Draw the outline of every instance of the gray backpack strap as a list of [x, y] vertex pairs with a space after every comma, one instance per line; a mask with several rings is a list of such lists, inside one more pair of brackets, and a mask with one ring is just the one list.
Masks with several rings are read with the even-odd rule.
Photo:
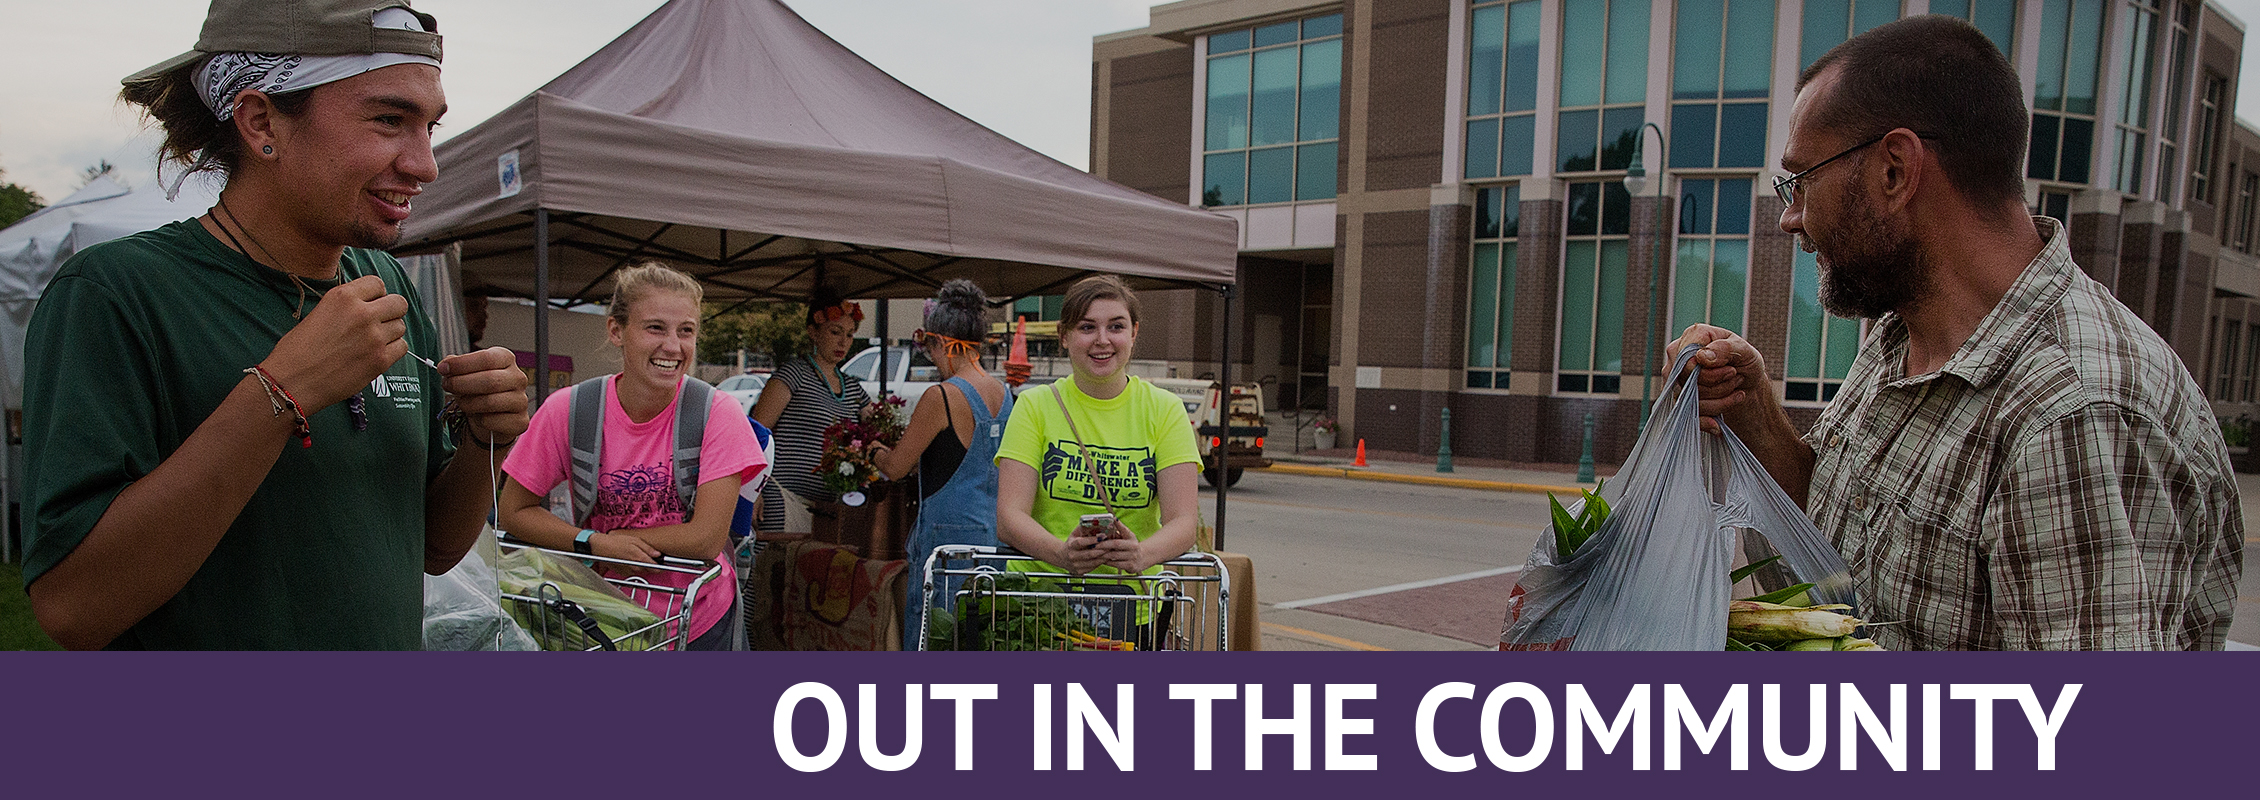
[[695, 377], [686, 377], [679, 394], [675, 424], [673, 470], [677, 492], [688, 520], [695, 508], [695, 499], [699, 478], [699, 464], [705, 430], [715, 387]]
[[594, 510], [601, 467], [602, 423], [608, 400], [608, 385], [605, 376], [582, 381], [573, 387], [570, 402], [570, 450], [569, 477], [572, 521], [579, 526], [585, 527]]

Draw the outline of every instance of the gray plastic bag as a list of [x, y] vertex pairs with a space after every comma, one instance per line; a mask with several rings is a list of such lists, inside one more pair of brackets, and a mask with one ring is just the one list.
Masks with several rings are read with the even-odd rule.
[[1688, 364], [1697, 348], [1687, 347], [1677, 356], [1668, 375], [1676, 376], [1652, 409], [1650, 420], [1619, 473], [1600, 493], [1613, 513], [1566, 562], [1560, 562], [1555, 530], [1540, 538], [1510, 597], [1501, 650], [1724, 650], [1731, 572], [1738, 536], [1750, 535], [1751, 552], [1762, 552], [1758, 538], [1780, 554], [1788, 574], [1815, 585], [1809, 594], [1816, 603], [1859, 605], [1842, 558], [1722, 421], [1720, 437], [1703, 434], [1699, 426], [1699, 399]]

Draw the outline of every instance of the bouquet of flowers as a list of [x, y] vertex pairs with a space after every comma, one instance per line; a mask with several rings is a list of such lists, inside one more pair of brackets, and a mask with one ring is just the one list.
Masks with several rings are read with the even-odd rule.
[[898, 396], [889, 395], [864, 407], [857, 418], [841, 420], [825, 430], [823, 457], [816, 471], [822, 476], [826, 487], [851, 506], [860, 506], [864, 500], [861, 490], [882, 480], [873, 450], [875, 445], [893, 446], [899, 442], [905, 429], [900, 413], [906, 402]]

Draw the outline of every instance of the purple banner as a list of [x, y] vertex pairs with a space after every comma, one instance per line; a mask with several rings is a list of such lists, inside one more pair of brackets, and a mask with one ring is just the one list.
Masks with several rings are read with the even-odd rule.
[[[221, 791], [240, 796], [406, 796], [663, 797], [696, 790], [756, 794], [879, 790], [964, 795], [1028, 791], [1081, 798], [1284, 791], [1402, 799], [1407, 793], [1637, 792], [1668, 796], [1761, 796], [1782, 790], [1832, 797], [2055, 793], [2084, 797], [2249, 785], [2236, 771], [2254, 749], [2253, 658], [2232, 654], [1872, 654], [1808, 657], [1759, 654], [1267, 653], [1156, 655], [749, 653], [581, 657], [522, 654], [1, 654], [14, 690], [0, 758], [11, 765], [10, 794], [29, 797]], [[907, 695], [918, 697], [916, 745], [906, 742]]]

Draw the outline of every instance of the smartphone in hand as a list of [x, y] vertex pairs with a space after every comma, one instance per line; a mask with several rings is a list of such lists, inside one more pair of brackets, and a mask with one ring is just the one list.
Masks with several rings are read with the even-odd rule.
[[1102, 541], [1112, 537], [1116, 519], [1114, 515], [1109, 513], [1083, 514], [1080, 519], [1081, 528], [1091, 531], [1094, 536]]

